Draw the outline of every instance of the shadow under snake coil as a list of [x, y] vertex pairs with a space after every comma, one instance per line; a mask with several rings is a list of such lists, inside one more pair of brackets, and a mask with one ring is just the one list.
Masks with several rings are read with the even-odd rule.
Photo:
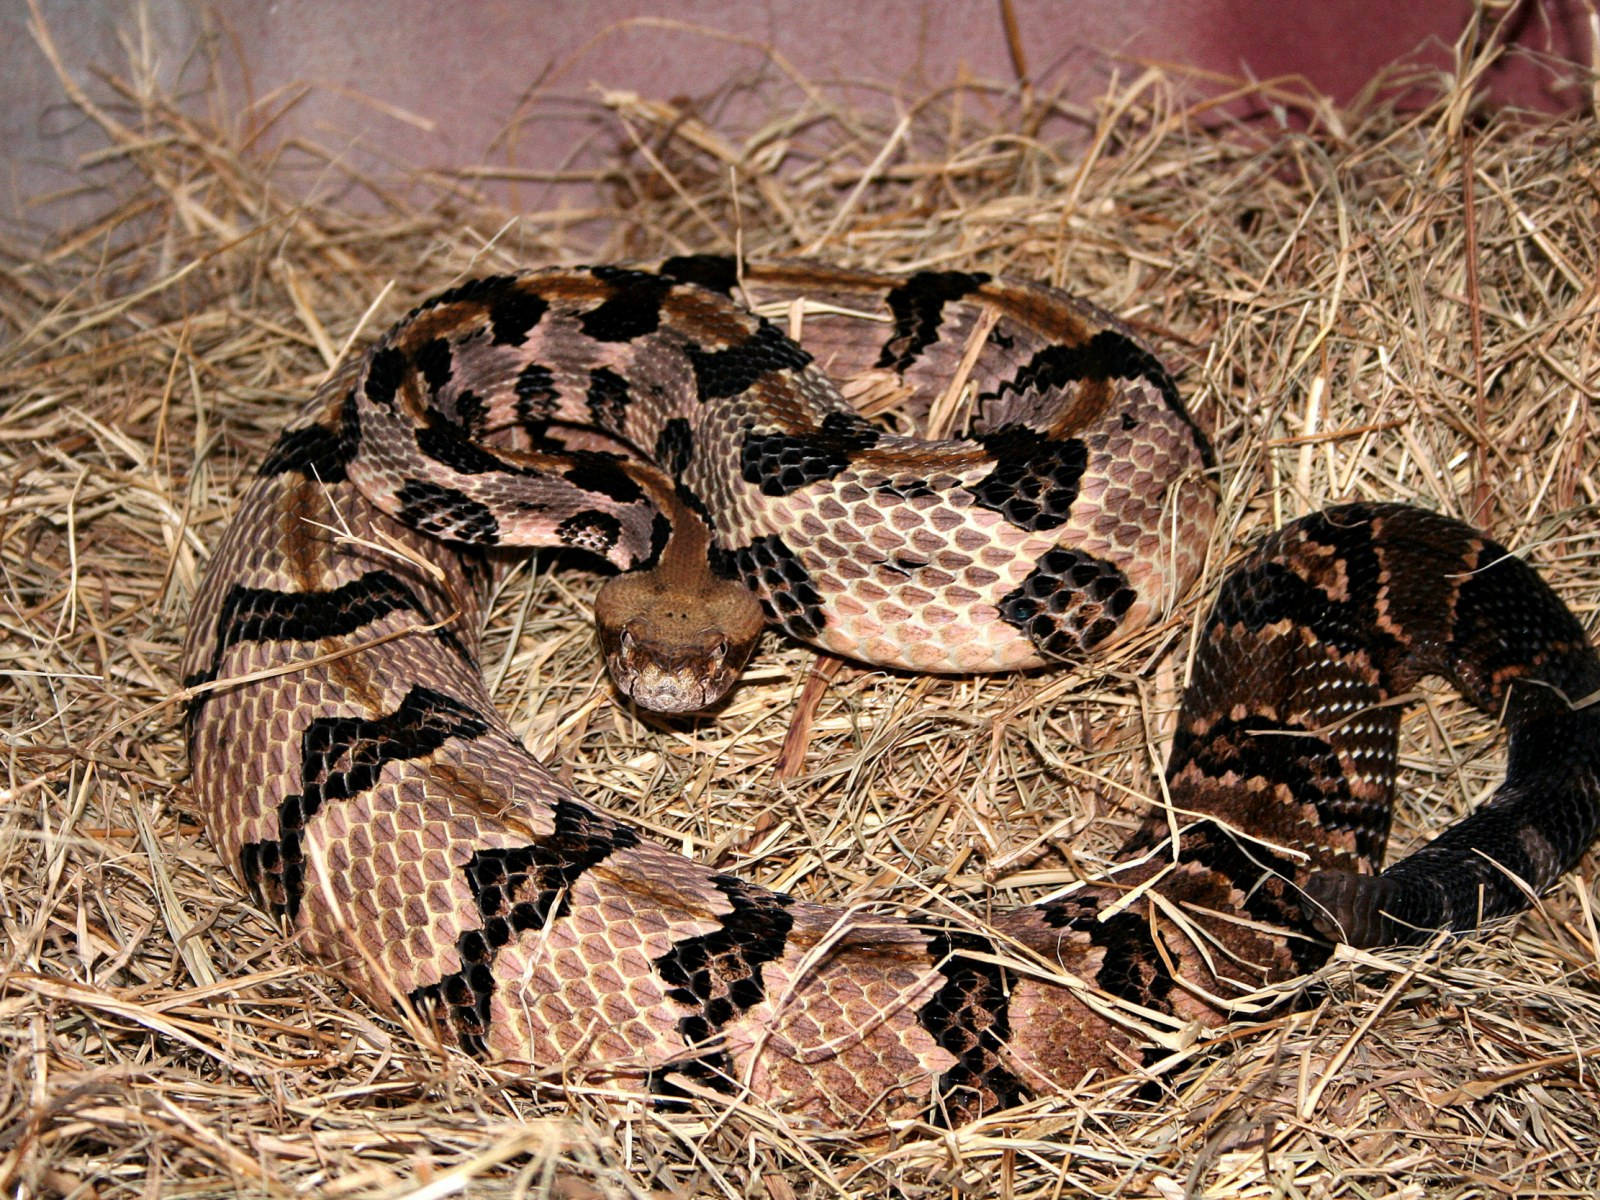
[[[1142, 1065], [1140, 1021], [1219, 1024], [1228, 998], [1315, 967], [1334, 936], [1368, 946], [1461, 929], [1519, 910], [1578, 860], [1600, 821], [1600, 707], [1574, 704], [1600, 690], [1600, 665], [1576, 619], [1527, 565], [1460, 522], [1402, 505], [1352, 504], [1304, 517], [1267, 538], [1227, 577], [1203, 627], [1167, 770], [1171, 807], [1157, 809], [1102, 882], [976, 926], [814, 905], [681, 858], [585, 803], [527, 752], [494, 709], [475, 660], [482, 603], [502, 545], [582, 547], [625, 569], [652, 563], [668, 540], [661, 480], [710, 526], [709, 567], [753, 589], [774, 625], [839, 655], [926, 671], [1001, 670], [1078, 656], [1124, 635], [1169, 604], [1194, 577], [1214, 512], [1209, 450], [1159, 364], [1116, 319], [1048, 287], [954, 271], [888, 276], [793, 263], [735, 273], [731, 260], [688, 256], [646, 271], [601, 266], [480, 279], [426, 301], [327, 386], [281, 437], [254, 479], [196, 597], [184, 658], [194, 790], [214, 842], [265, 906], [367, 996], [429, 1012], [468, 1052], [631, 1092], [681, 1097], [686, 1083], [756, 1102], [816, 1128], [867, 1129], [910, 1117], [950, 1123]], [[1422, 676], [1441, 675], [1509, 730], [1508, 776], [1493, 800], [1417, 853], [1379, 873], [1389, 825], [1401, 696]], [[966, 371], [983, 420], [970, 436], [929, 443], [890, 434], [852, 411], [828, 379], [875, 371], [928, 397]], [[797, 344], [732, 298], [801, 294], [822, 302]], [[622, 455], [551, 447], [553, 431], [579, 424], [643, 452], [659, 470]]]

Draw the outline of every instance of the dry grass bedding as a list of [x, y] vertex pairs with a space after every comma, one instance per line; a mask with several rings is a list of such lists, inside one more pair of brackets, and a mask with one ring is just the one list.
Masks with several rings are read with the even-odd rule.
[[[1535, 121], [1474, 106], [1480, 57], [1449, 78], [1416, 77], [1433, 99], [1403, 112], [1375, 93], [1344, 109], [1285, 84], [1246, 89], [1259, 118], [1235, 121], [1158, 70], [1133, 74], [1081, 112], [1037, 91], [967, 86], [929, 97], [895, 122], [838, 108], [802, 80], [772, 124], [738, 141], [670, 104], [606, 96], [619, 153], [595, 181], [606, 202], [592, 210], [500, 211], [473, 191], [487, 171], [419, 180], [424, 205], [348, 180], [366, 203], [301, 203], [274, 183], [282, 155], [316, 163], [316, 145], [279, 147], [202, 120], [130, 77], [73, 103], [106, 133], [101, 163], [121, 169], [109, 215], [32, 249], [0, 244], [0, 728], [0, 1191], [12, 1196], [907, 1196], [1560, 1197], [1600, 1191], [1600, 948], [1591, 857], [1525, 918], [1441, 948], [1339, 958], [1307, 986], [1300, 1009], [1253, 1016], [1177, 1051], [1160, 1079], [1116, 1080], [862, 1156], [739, 1112], [671, 1114], [508, 1081], [360, 1001], [297, 952], [238, 889], [189, 809], [175, 665], [190, 596], [248, 474], [302, 395], [408, 305], [469, 272], [738, 247], [752, 257], [799, 254], [876, 267], [978, 267], [1057, 281], [1130, 319], [1160, 349], [1220, 451], [1223, 516], [1207, 576], [1178, 612], [1106, 662], [1020, 677], [933, 679], [862, 669], [769, 636], [735, 700], [712, 719], [655, 721], [619, 705], [601, 676], [586, 613], [597, 579], [573, 561], [546, 558], [514, 572], [495, 604], [487, 673], [517, 728], [591, 799], [705, 861], [807, 897], [890, 908], [939, 898], [980, 914], [1095, 872], [1153, 796], [1196, 613], [1229, 557], [1257, 531], [1340, 498], [1399, 498], [1472, 519], [1536, 563], [1592, 631], [1599, 625], [1600, 133], [1593, 113]], [[1445, 693], [1431, 691], [1407, 722], [1396, 852], [1415, 846], [1486, 797], [1502, 769], [1495, 731]], [[1081, 127], [1071, 150], [1035, 135], [1046, 116]]]

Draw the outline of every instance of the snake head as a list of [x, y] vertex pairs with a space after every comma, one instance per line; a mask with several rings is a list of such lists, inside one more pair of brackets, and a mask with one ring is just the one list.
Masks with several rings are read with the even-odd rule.
[[661, 713], [687, 713], [705, 710], [720, 701], [735, 684], [765, 625], [759, 602], [744, 585], [710, 575], [651, 570], [624, 574], [607, 581], [597, 597], [595, 607], [597, 633], [607, 668], [618, 690], [641, 707]]

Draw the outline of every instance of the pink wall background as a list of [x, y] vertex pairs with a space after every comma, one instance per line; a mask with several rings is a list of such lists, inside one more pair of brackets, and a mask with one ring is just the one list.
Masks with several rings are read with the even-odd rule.
[[[652, 97], [695, 97], [718, 128], [735, 136], [796, 99], [768, 47], [833, 96], [887, 111], [961, 75], [1009, 83], [1015, 79], [997, 0], [458, 0], [454, 4], [414, 0], [36, 0], [37, 9], [71, 75], [97, 98], [108, 98], [105, 74], [152, 82], [241, 129], [295, 101], [273, 126], [273, 137], [304, 135], [381, 175], [492, 162], [548, 171], [593, 160], [616, 143], [616, 126], [598, 112], [597, 89], [624, 89]], [[1354, 95], [1383, 64], [1407, 54], [1445, 70], [1473, 8], [1462, 0], [1013, 0], [1032, 78], [1041, 89], [1087, 103], [1102, 91], [1112, 70], [1130, 77], [1146, 59], [1230, 77], [1296, 74], [1342, 101]], [[104, 140], [69, 104], [32, 31], [29, 0], [0, 0], [0, 228], [36, 235], [95, 209], [106, 173], [80, 165]], [[1512, 42], [1535, 55], [1508, 62], [1488, 80], [1494, 102], [1553, 109], [1592, 101], [1577, 64], [1592, 61], [1587, 6], [1579, 0], [1522, 0], [1505, 26]], [[529, 207], [581, 202], [569, 189], [544, 182], [499, 197]], [[1074, 132], [1065, 121], [1046, 135], [1068, 139]]]

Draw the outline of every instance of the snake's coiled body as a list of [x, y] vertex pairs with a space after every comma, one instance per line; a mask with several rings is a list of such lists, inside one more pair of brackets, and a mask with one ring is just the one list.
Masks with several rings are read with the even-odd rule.
[[[663, 486], [710, 523], [712, 567], [751, 585], [777, 625], [845, 655], [930, 670], [1002, 669], [1080, 653], [1113, 640], [1166, 606], [1195, 573], [1212, 513], [1205, 446], [1156, 361], [1111, 318], [1047, 288], [951, 272], [898, 278], [795, 265], [751, 273], [752, 289], [802, 293], [880, 320], [806, 318], [803, 350], [731, 300], [731, 263], [684, 258], [651, 273], [602, 267], [471, 283], [422, 306], [327, 388], [267, 456], [197, 595], [185, 659], [195, 790], [214, 840], [258, 896], [368, 995], [432, 1010], [467, 1049], [572, 1078], [668, 1092], [690, 1081], [842, 1128], [923, 1114], [950, 1121], [1141, 1064], [1150, 1029], [1221, 1020], [1223, 1000], [1302, 971], [1324, 952], [1315, 924], [1369, 944], [1510, 912], [1569, 868], [1600, 822], [1600, 718], [1568, 703], [1600, 690], [1600, 667], [1577, 622], [1527, 566], [1461, 523], [1403, 506], [1351, 505], [1306, 518], [1272, 536], [1228, 578], [1202, 637], [1168, 770], [1171, 804], [1133, 838], [1113, 879], [974, 928], [829, 908], [773, 893], [676, 856], [584, 803], [527, 753], [494, 710], [475, 661], [488, 544], [566, 544], [633, 567], [661, 553]], [[1443, 674], [1511, 729], [1509, 780], [1485, 809], [1379, 877], [1395, 776], [1396, 697], [1424, 674]], [[844, 376], [871, 370], [929, 394], [965, 373], [980, 397], [972, 436], [929, 444], [882, 432], [839, 401], [818, 364]], [[605, 453], [551, 449], [551, 426], [581, 424], [651, 455], [659, 471]]]

